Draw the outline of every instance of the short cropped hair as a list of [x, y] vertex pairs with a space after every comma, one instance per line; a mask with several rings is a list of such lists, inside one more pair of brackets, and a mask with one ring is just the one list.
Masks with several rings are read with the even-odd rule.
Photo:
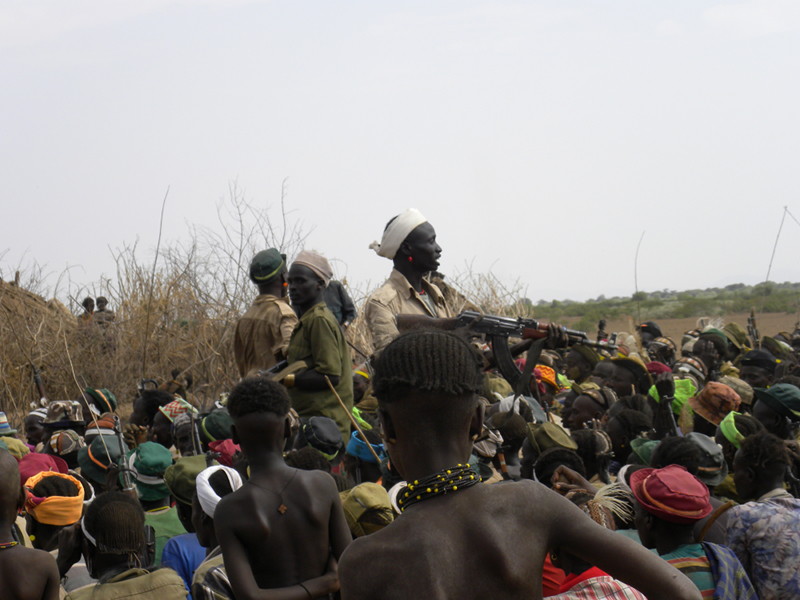
[[290, 401], [284, 386], [263, 377], [250, 377], [243, 380], [233, 388], [229, 396], [227, 407], [232, 418], [236, 419], [252, 413], [271, 413], [283, 418], [289, 413]]
[[454, 397], [476, 395], [483, 386], [482, 360], [467, 341], [451, 333], [435, 330], [421, 330], [399, 336], [384, 349], [374, 365], [373, 390], [378, 399], [385, 402], [391, 402], [413, 391], [434, 393]]
[[[175, 400], [174, 396], [163, 390], [144, 390], [139, 397], [143, 402], [145, 412], [151, 423], [158, 412], [158, 409]], [[89, 400], [93, 402], [95, 400]]]
[[670, 436], [664, 438], [656, 447], [652, 454], [650, 464], [653, 468], [662, 468], [673, 464], [685, 467], [687, 471], [693, 475], [697, 475], [703, 458], [701, 449], [689, 438], [676, 436]]

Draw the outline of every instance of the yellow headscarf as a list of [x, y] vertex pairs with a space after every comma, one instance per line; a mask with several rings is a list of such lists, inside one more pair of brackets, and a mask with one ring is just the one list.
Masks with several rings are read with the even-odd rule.
[[[75, 478], [69, 475], [51, 471], [43, 471], [29, 478], [25, 484], [26, 499], [25, 504], [26, 511], [38, 522], [46, 525], [65, 526], [74, 524], [80, 520], [83, 508], [84, 492], [82, 484]], [[60, 496], [38, 497], [34, 495], [32, 491], [39, 482], [46, 477], [57, 477], [69, 480], [75, 484], [78, 489], [78, 495], [73, 497]]]

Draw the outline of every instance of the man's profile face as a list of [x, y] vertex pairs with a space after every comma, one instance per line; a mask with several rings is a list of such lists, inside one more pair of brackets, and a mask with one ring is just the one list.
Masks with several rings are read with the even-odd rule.
[[417, 269], [427, 272], [434, 271], [439, 268], [439, 259], [441, 255], [442, 249], [436, 241], [436, 233], [433, 227], [430, 223], [423, 223], [414, 229], [407, 237], [404, 243], [408, 248], [409, 256], [413, 259], [413, 263]]

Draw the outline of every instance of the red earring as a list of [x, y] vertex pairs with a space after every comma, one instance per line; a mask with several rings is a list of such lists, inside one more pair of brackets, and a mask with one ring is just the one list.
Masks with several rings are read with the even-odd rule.
[[408, 256], [408, 262], [411, 262], [409, 263], [413, 262], [413, 258], [412, 256]]

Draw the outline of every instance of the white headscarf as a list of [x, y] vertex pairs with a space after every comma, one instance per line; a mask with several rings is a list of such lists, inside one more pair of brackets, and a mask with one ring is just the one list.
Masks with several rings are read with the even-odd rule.
[[380, 256], [392, 259], [394, 258], [401, 245], [409, 234], [417, 227], [422, 224], [428, 222], [426, 218], [415, 208], [409, 208], [392, 220], [384, 232], [380, 243], [374, 242], [368, 246], [372, 249]]
[[232, 491], [236, 491], [243, 485], [243, 481], [239, 473], [233, 468], [221, 465], [216, 465], [207, 468], [200, 472], [196, 479], [196, 486], [199, 502], [204, 513], [212, 518], [217, 505], [221, 499], [214, 490], [209, 483], [209, 477], [221, 469], [226, 475], [230, 484]]

